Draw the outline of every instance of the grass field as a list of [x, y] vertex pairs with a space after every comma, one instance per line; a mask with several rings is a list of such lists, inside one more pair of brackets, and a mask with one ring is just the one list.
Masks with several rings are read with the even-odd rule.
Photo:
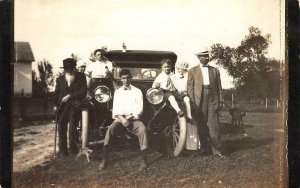
[[[222, 144], [223, 150], [228, 157], [224, 160], [218, 159], [212, 159], [211, 156], [197, 156], [192, 158], [188, 156], [180, 156], [176, 158], [167, 158], [152, 149], [148, 157], [150, 165], [146, 171], [142, 172], [138, 171], [140, 159], [138, 153], [128, 148], [116, 149], [110, 156], [110, 161], [108, 169], [104, 172], [99, 173], [97, 169], [101, 158], [101, 148], [97, 147], [93, 147], [94, 151], [89, 164], [83, 157], [75, 161], [75, 155], [71, 155], [66, 158], [52, 158], [53, 150], [54, 124], [50, 122], [33, 122], [14, 130], [14, 166], [13, 181], [14, 187], [118, 187], [220, 187], [224, 188], [249, 187], [268, 187], [272, 188], [281, 187], [286, 184], [285, 177], [286, 179], [285, 136], [283, 121], [280, 113], [248, 113], [244, 120], [246, 127], [245, 132], [241, 129], [233, 127], [229, 124], [230, 120], [229, 115], [224, 111], [221, 118]], [[248, 136], [244, 135], [247, 132]]]

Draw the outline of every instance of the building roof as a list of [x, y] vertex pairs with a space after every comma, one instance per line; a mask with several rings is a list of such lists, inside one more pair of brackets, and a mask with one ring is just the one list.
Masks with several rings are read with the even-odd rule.
[[14, 45], [14, 62], [17, 63], [22, 63], [26, 62], [30, 63], [34, 61], [35, 61], [33, 53], [30, 45], [29, 42], [15, 42]]

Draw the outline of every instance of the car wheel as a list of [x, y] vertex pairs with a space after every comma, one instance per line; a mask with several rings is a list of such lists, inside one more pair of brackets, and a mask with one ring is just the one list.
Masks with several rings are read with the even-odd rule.
[[186, 141], [186, 131], [187, 133], [186, 124], [186, 118], [184, 117], [180, 117], [182, 118], [177, 117], [173, 125], [172, 126], [172, 130], [173, 146], [174, 150], [173, 153], [175, 157], [179, 156], [183, 149], [184, 149]]

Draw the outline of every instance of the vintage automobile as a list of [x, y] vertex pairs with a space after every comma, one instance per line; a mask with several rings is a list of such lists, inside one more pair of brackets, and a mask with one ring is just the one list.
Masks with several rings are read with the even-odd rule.
[[[153, 82], [156, 77], [161, 71], [161, 60], [167, 58], [171, 60], [172, 64], [172, 71], [174, 71], [174, 66], [178, 56], [175, 53], [166, 51], [153, 51], [131, 50], [124, 52], [120, 50], [115, 50], [106, 52], [105, 57], [107, 58], [115, 64], [113, 75], [114, 79], [114, 88], [120, 87], [121, 83], [119, 77], [119, 73], [122, 68], [129, 69], [133, 77], [131, 83], [142, 91], [144, 98], [144, 107], [141, 119], [148, 128], [150, 143], [150, 147], [157, 145], [163, 145], [160, 143], [167, 143], [165, 146], [167, 151], [176, 157], [181, 153], [185, 146], [186, 136], [186, 117], [179, 118], [173, 108], [164, 100], [163, 93], [160, 89], [155, 89], [151, 88]], [[88, 127], [88, 134], [86, 130], [82, 133], [86, 143], [96, 141], [103, 142], [105, 132], [112, 121], [111, 116], [111, 106], [113, 98], [113, 92], [106, 85], [99, 84], [94, 90], [93, 97], [90, 101], [91, 107], [85, 115], [83, 114], [82, 126], [79, 130], [83, 130], [83, 127]], [[179, 104], [183, 107], [184, 105]]]

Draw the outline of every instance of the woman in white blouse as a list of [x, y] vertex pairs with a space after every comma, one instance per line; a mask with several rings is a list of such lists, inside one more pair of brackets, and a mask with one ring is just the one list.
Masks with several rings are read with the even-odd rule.
[[189, 150], [197, 150], [200, 148], [200, 144], [198, 130], [198, 126], [196, 120], [195, 122], [195, 118], [192, 117], [191, 109], [189, 96], [188, 98], [187, 93], [187, 89], [188, 69], [188, 63], [186, 62], [177, 62], [175, 66], [176, 67], [175, 80], [175, 86], [178, 91], [178, 94], [182, 96], [186, 109], [187, 119], [191, 118], [190, 119], [187, 124], [187, 130], [186, 149]]

